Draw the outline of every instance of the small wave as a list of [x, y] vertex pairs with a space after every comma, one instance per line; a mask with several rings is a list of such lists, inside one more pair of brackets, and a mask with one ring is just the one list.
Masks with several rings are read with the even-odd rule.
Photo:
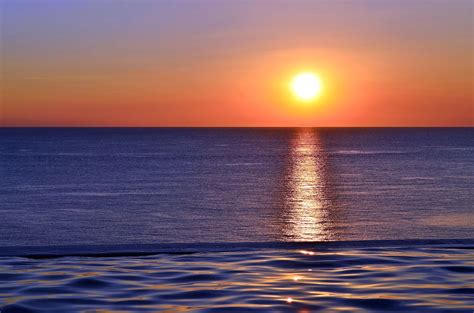
[[240, 163], [226, 163], [225, 166], [251, 166], [262, 165], [265, 163], [260, 163], [254, 162], [256, 163], [250, 162], [244, 162]]
[[339, 176], [344, 177], [358, 177], [362, 176], [362, 174], [358, 173], [340, 173]]
[[405, 177], [402, 177], [401, 180], [436, 180], [436, 178], [435, 177], [431, 177], [415, 176], [409, 176]]
[[329, 152], [329, 154], [340, 155], [367, 155], [386, 154], [403, 154], [410, 153], [410, 151], [390, 150], [339, 150], [337, 151]]
[[474, 176], [466, 175], [458, 175], [456, 176], [444, 176], [447, 178], [462, 179], [464, 179], [469, 180], [474, 179]]
[[119, 196], [136, 195], [163, 195], [170, 194], [167, 192], [64, 192], [60, 193], [56, 193], [51, 196], [62, 196], [66, 195], [71, 196], [77, 196], [102, 197], [115, 197]]
[[0, 309], [2, 313], [23, 312], [129, 311], [134, 312], [164, 311], [221, 312], [311, 312], [315, 311], [414, 312], [470, 312], [474, 305], [472, 284], [474, 269], [472, 251], [450, 247], [428, 247], [406, 246], [402, 248], [381, 247], [369, 249], [348, 248], [333, 250], [322, 250], [313, 244], [312, 250], [284, 249], [200, 253], [183, 255], [166, 254], [149, 256], [131, 256], [119, 258], [95, 258], [73, 257], [25, 261], [25, 258], [0, 258]]
[[457, 151], [473, 151], [474, 149], [474, 147], [440, 147], [440, 150], [446, 150], [450, 151], [448, 150]]
[[107, 155], [111, 155], [109, 154], [85, 153], [79, 152], [56, 152], [58, 153], [51, 152], [45, 153], [47, 152], [37, 152], [28, 150], [24, 150], [24, 151], [20, 150], [19, 152], [4, 152], [0, 153], [1, 155], [14, 156], [54, 156], [70, 156], [77, 157], [75, 156], [88, 157], [100, 156]]
[[170, 155], [170, 153], [168, 152], [151, 152], [145, 153], [147, 152], [133, 153], [128, 153], [122, 152], [124, 153], [116, 153], [116, 155], [128, 157], [144, 157], [157, 156]]

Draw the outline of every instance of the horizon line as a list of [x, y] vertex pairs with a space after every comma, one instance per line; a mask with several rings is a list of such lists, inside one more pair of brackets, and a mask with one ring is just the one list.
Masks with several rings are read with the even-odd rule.
[[474, 128], [474, 125], [470, 125], [448, 126], [444, 125], [410, 126], [411, 125], [405, 126], [336, 126], [179, 126], [181, 125], [173, 126], [161, 126], [157, 125], [151, 126], [152, 125], [136, 126], [123, 126], [119, 125], [115, 126], [93, 125], [24, 125], [20, 125], [4, 126], [0, 125], [0, 129], [17, 128], [195, 128], [241, 128], [274, 128], [272, 129], [278, 128], [282, 129], [283, 128]]

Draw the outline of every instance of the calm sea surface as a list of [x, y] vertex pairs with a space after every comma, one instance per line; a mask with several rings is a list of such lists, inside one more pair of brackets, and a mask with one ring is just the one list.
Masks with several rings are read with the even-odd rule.
[[466, 129], [77, 129], [0, 129], [0, 312], [232, 312], [312, 312], [320, 310], [331, 312], [472, 312], [474, 305], [474, 129]]
[[472, 238], [474, 233], [474, 130], [425, 128], [411, 129], [193, 129], [57, 129], [0, 129], [0, 213], [1, 217], [0, 246], [141, 243], [308, 241], [448, 238]]

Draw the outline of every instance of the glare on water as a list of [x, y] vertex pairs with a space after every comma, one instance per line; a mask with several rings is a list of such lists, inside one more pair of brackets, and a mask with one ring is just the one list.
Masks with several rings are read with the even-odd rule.
[[326, 193], [325, 160], [323, 153], [322, 146], [315, 129], [301, 129], [296, 135], [293, 142], [292, 147], [289, 173], [287, 183], [287, 191], [285, 199], [286, 221], [287, 223], [284, 229], [285, 236], [294, 240], [301, 241], [309, 241], [328, 240], [331, 236], [326, 226], [330, 221], [328, 211], [330, 204]]

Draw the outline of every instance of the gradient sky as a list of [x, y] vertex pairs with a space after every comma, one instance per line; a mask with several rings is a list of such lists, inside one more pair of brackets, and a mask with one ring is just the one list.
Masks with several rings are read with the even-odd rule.
[[[0, 118], [2, 126], [474, 126], [473, 0], [463, 0], [324, 1], [272, 0], [191, 0], [187, 1], [135, 0], [2, 0], [0, 4], [1, 16]], [[293, 75], [304, 69], [319, 73], [326, 87], [323, 94], [313, 105], [300, 103], [289, 93], [288, 84]]]

